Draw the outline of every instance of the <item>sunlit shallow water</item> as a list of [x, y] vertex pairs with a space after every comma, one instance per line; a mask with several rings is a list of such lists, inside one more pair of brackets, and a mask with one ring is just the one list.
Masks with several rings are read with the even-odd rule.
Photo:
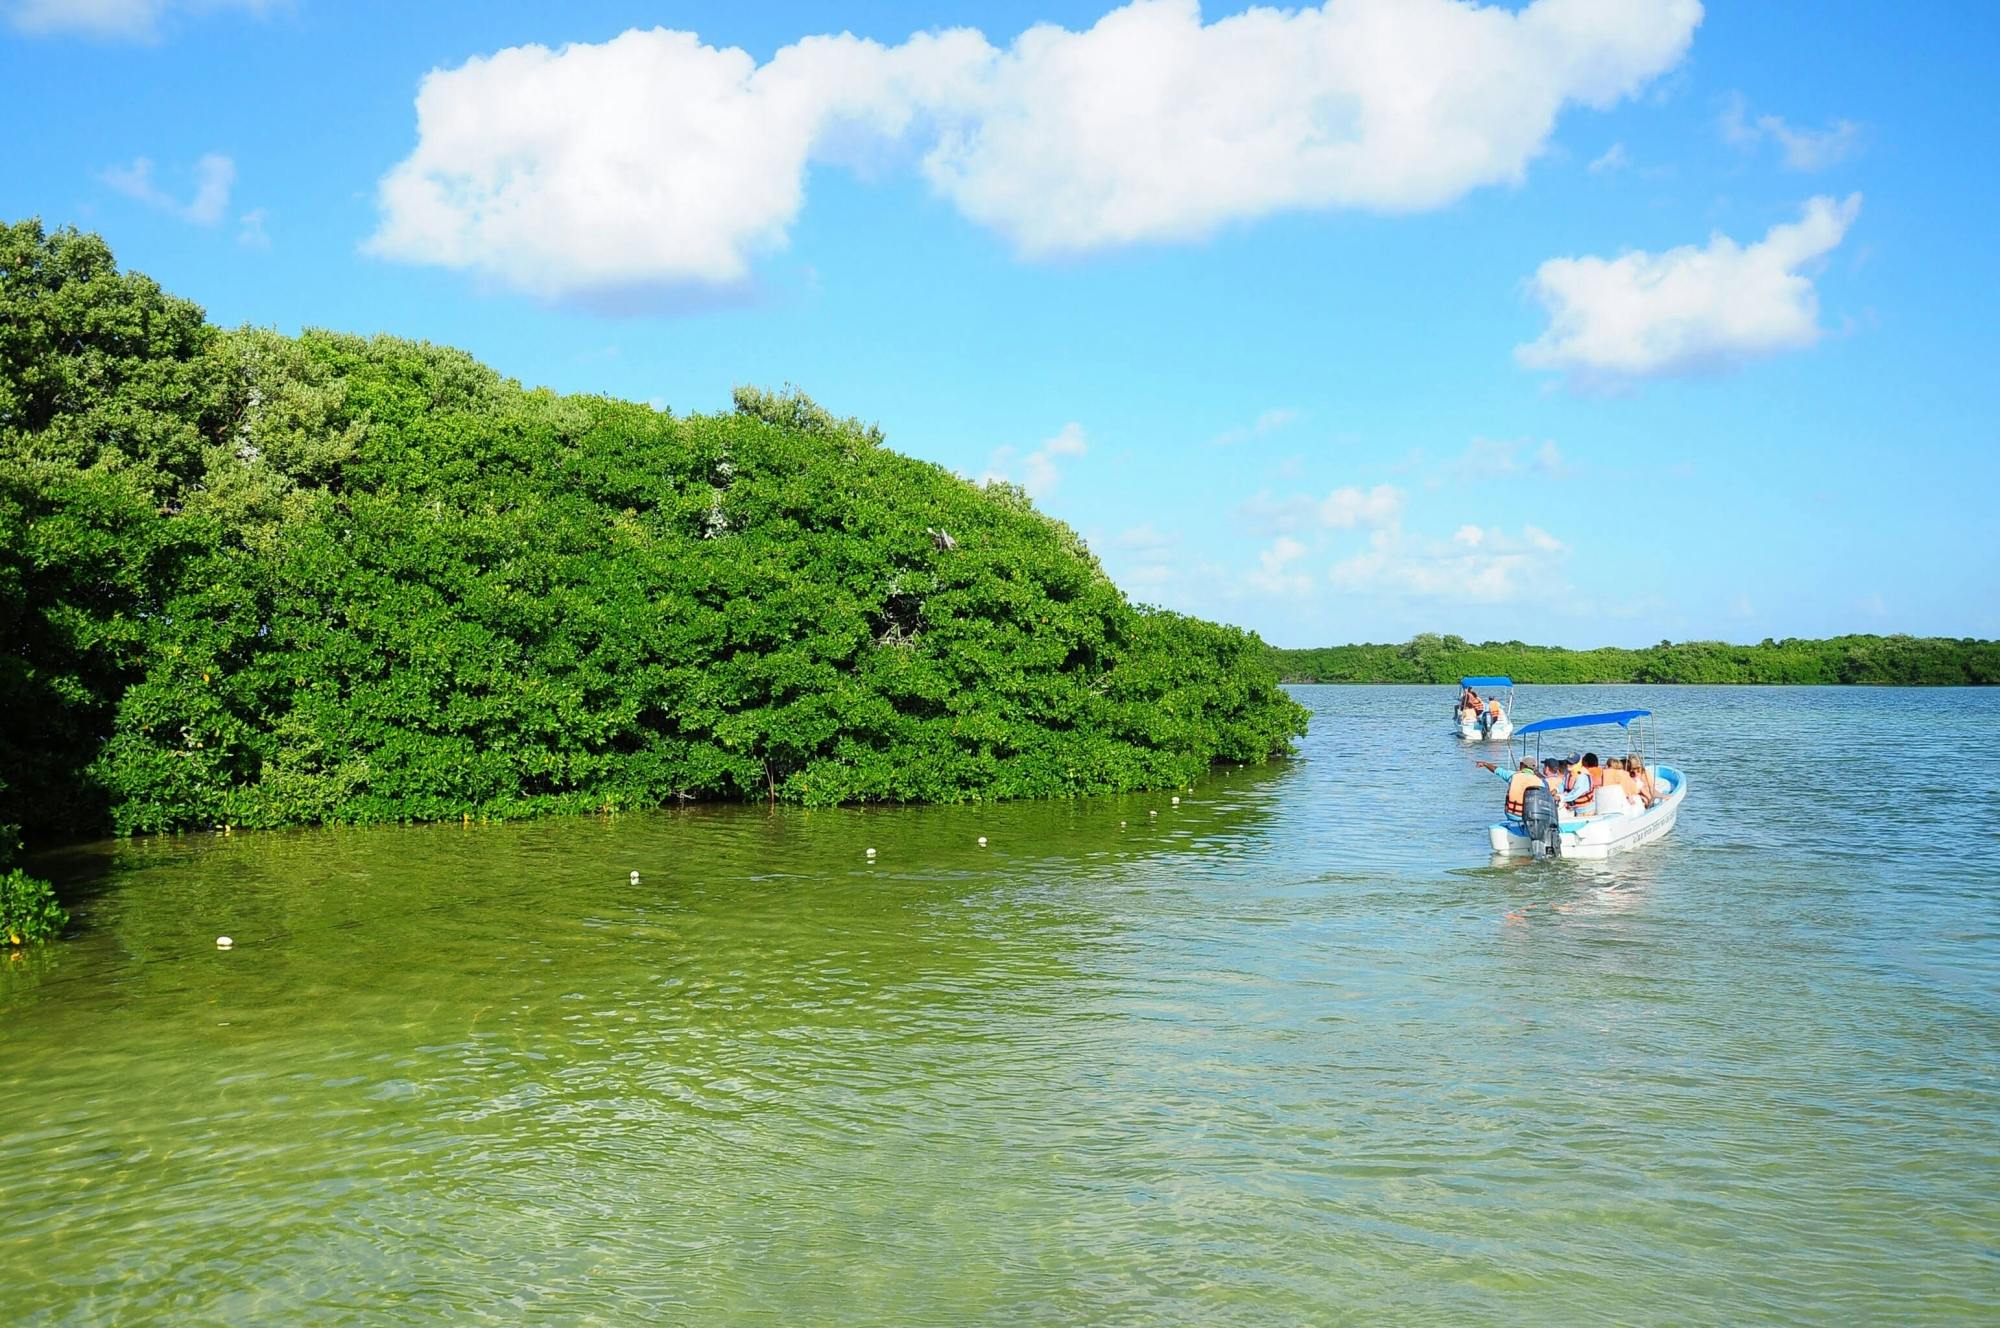
[[1813, 689], [1521, 688], [1520, 717], [1650, 703], [1692, 791], [1671, 837], [1606, 864], [1490, 863], [1483, 839], [1502, 792], [1447, 730], [1449, 688], [1298, 688], [1315, 721], [1294, 761], [1220, 774], [1190, 792], [1061, 804], [858, 811], [710, 808], [593, 820], [162, 839], [73, 850], [42, 861], [73, 900], [77, 938], [1, 965], [0, 1321], [39, 1323], [1992, 1323], [2000, 1313], [2000, 796], [1977, 771], [1976, 738], [2000, 722], [2000, 693]]

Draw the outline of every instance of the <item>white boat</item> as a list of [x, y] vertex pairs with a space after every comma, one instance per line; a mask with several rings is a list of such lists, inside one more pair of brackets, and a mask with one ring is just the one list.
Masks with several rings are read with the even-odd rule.
[[[1673, 828], [1688, 788], [1685, 774], [1674, 767], [1646, 762], [1646, 768], [1664, 795], [1649, 808], [1626, 805], [1583, 817], [1537, 815], [1532, 807], [1523, 819], [1508, 818], [1489, 827], [1490, 846], [1495, 855], [1600, 860], [1661, 838]], [[1539, 735], [1562, 729], [1614, 724], [1627, 729], [1634, 754], [1643, 758], [1647, 727], [1638, 722], [1651, 716], [1648, 710], [1630, 710], [1536, 721], [1517, 730], [1523, 756], [1527, 756], [1530, 736], [1536, 738], [1534, 757], [1539, 765]]]
[[1459, 738], [1469, 741], [1495, 741], [1508, 739], [1515, 731], [1511, 716], [1513, 705], [1513, 685], [1510, 678], [1503, 676], [1468, 676], [1460, 680], [1461, 697], [1466, 689], [1488, 688], [1490, 699], [1492, 691], [1504, 691], [1500, 716], [1489, 723], [1482, 722], [1481, 714], [1461, 708], [1455, 701], [1453, 708], [1453, 724]]

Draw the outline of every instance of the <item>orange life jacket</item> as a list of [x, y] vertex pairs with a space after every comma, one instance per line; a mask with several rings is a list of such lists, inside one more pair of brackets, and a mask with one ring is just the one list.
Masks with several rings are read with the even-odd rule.
[[1510, 780], [1506, 796], [1505, 809], [1508, 816], [1519, 818], [1523, 814], [1525, 792], [1541, 778], [1530, 771], [1517, 771]]
[[1575, 788], [1575, 775], [1582, 774], [1587, 778], [1590, 786], [1582, 793], [1574, 798], [1570, 805], [1577, 813], [1582, 814], [1593, 807], [1596, 793], [1596, 781], [1589, 767], [1576, 766], [1564, 777], [1563, 788], [1566, 793]]
[[1500, 703], [1495, 699], [1489, 699], [1486, 704], [1489, 714], [1496, 718], [1500, 717], [1502, 710]]

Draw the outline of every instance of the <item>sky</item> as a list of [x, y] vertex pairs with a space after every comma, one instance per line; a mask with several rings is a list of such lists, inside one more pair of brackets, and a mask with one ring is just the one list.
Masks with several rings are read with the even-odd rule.
[[832, 410], [880, 422], [892, 447], [976, 478], [1007, 477], [1080, 532], [1133, 598], [1244, 625], [1282, 646], [1404, 640], [1421, 631], [1579, 646], [1880, 632], [2000, 637], [2000, 320], [1997, 5], [1628, 0], [1343, 0], [1288, 10], [1175, 0], [930, 5], [297, 0], [0, 0], [0, 78], [8, 126], [0, 215], [101, 232], [121, 259], [230, 324], [385, 333], [459, 346], [524, 384], [638, 399], [681, 413], [727, 409], [735, 384], [798, 385]]

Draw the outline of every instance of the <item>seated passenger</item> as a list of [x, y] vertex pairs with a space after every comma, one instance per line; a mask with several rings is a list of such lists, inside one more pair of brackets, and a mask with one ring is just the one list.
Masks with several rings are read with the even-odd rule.
[[1595, 815], [1597, 783], [1594, 777], [1595, 759], [1594, 753], [1586, 758], [1588, 766], [1581, 762], [1564, 762], [1562, 768], [1562, 783], [1556, 794], [1559, 809], [1566, 819], [1584, 818]]
[[1630, 787], [1629, 778], [1616, 758], [1599, 764], [1592, 753], [1585, 756], [1586, 767], [1592, 775], [1596, 788], [1595, 809], [1598, 815], [1623, 814], [1637, 809], [1636, 789]]
[[1476, 761], [1476, 765], [1482, 767], [1508, 782], [1504, 806], [1504, 813], [1507, 819], [1519, 821], [1522, 817], [1526, 790], [1543, 781], [1531, 759], [1522, 759], [1514, 772], [1502, 772], [1494, 762]]
[[1651, 772], [1639, 756], [1627, 756], [1626, 767], [1645, 806], [1650, 807], [1659, 802], [1664, 795], [1658, 786]]
[[1497, 698], [1488, 698], [1485, 707], [1485, 716], [1482, 722], [1483, 730], [1490, 734], [1495, 727], [1504, 719], [1504, 710]]

